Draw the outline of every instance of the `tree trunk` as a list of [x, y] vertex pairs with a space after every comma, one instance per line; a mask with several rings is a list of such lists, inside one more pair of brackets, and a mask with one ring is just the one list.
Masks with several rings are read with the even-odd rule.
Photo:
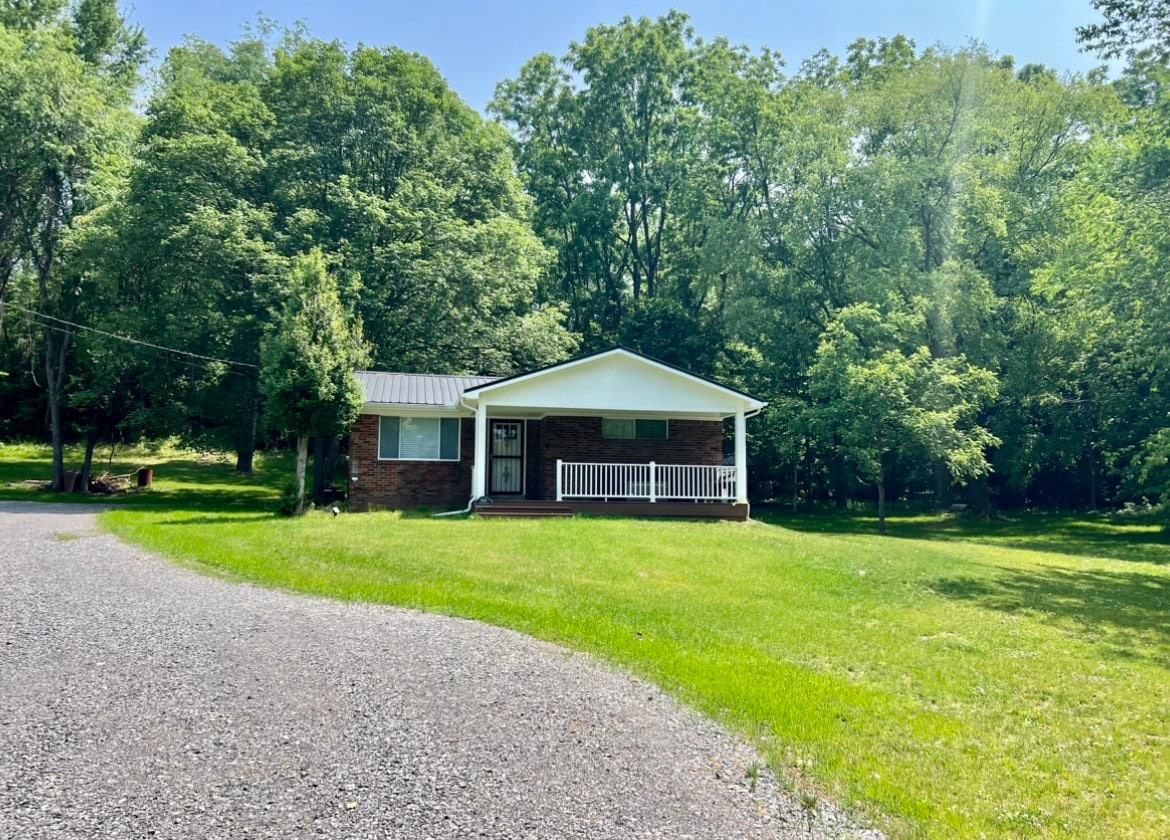
[[847, 509], [849, 496], [847, 478], [847, 467], [843, 456], [838, 452], [834, 452], [830, 470], [830, 480], [834, 506], [839, 510]]
[[[58, 492], [64, 489], [64, 461], [63, 454], [64, 438], [63, 417], [65, 376], [69, 345], [72, 333], [63, 329], [45, 327], [45, 348], [44, 365], [53, 455], [52, 472], [50, 490]], [[48, 307], [42, 302], [43, 309]]]
[[253, 377], [248, 377], [244, 380], [243, 389], [237, 408], [236, 429], [236, 450], [237, 458], [235, 472], [245, 475], [252, 475], [259, 417], [259, 401], [257, 391], [257, 384]]
[[47, 328], [45, 342], [45, 372], [53, 456], [50, 490], [58, 492], [64, 489], [64, 459], [63, 455], [64, 439], [63, 417], [64, 401], [63, 387], [65, 380], [65, 365], [71, 333], [65, 332], [58, 334], [56, 330]]
[[797, 513], [798, 507], [798, 481], [799, 457], [794, 459], [793, 474], [792, 507], [793, 514]]
[[990, 518], [990, 498], [987, 477], [980, 477], [972, 481], [970, 485], [970, 495], [973, 503], [974, 511], [981, 518]]
[[1089, 506], [1090, 510], [1097, 510], [1097, 489], [1094, 450], [1090, 446], [1088, 460], [1089, 482]]
[[84, 492], [88, 492], [92, 469], [93, 454], [100, 436], [100, 430], [98, 424], [94, 422], [87, 433], [85, 454], [79, 484], [79, 491]]
[[885, 485], [883, 476], [878, 483], [878, 503], [879, 533], [884, 536], [887, 530], [886, 526], [885, 503]]
[[[74, 320], [80, 296], [74, 295], [67, 317], [59, 322], [60, 326], [46, 326], [44, 330], [45, 342], [44, 364], [53, 452], [53, 462], [50, 490], [60, 492], [64, 487], [63, 447], [64, 443], [63, 413], [65, 370], [72, 333], [66, 324]], [[39, 238], [41, 248], [34, 258], [37, 274], [40, 310], [46, 316], [54, 309], [51, 289], [56, 261], [56, 250], [65, 220], [65, 185], [58, 173], [52, 173], [46, 184], [46, 195], [53, 210], [43, 227]], [[62, 292], [58, 297], [66, 297]]]
[[[61, 492], [64, 488], [64, 478], [62, 412], [60, 396], [56, 388], [49, 384], [49, 404], [50, 426], [52, 446], [52, 468], [50, 490], [54, 492]], [[51, 365], [46, 361], [46, 374], [52, 376]]]
[[327, 440], [318, 437], [314, 443], [313, 499], [318, 504], [323, 504], [325, 500], [325, 491], [332, 487], [339, 455], [340, 441], [337, 437]]
[[294, 514], [298, 516], [304, 514], [305, 504], [305, 482], [309, 440], [308, 435], [301, 435], [297, 436], [297, 452], [295, 477], [296, 481], [296, 502]]
[[935, 504], [938, 509], [944, 511], [951, 506], [953, 498], [952, 493], [953, 479], [945, 462], [942, 459], [935, 461], [933, 468]]
[[313, 453], [312, 458], [313, 463], [311, 488], [311, 497], [314, 503], [319, 505], [323, 503], [323, 493], [325, 485], [324, 479], [325, 473], [325, 441], [320, 435], [313, 437], [312, 444]]

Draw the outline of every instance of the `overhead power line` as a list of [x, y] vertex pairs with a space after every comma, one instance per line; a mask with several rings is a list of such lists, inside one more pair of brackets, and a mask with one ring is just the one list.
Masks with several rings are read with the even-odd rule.
[[175, 348], [160, 345], [126, 336], [108, 332], [97, 328], [72, 322], [29, 309], [10, 302], [5, 302], [4, 305], [33, 316], [66, 325], [75, 329], [92, 332], [113, 339], [165, 352], [186, 356], [204, 361], [257, 369], [258, 365], [250, 363], [207, 356]]

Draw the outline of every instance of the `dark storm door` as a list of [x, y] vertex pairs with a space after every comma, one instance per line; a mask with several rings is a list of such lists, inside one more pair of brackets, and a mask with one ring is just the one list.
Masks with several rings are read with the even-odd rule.
[[512, 420], [492, 420], [490, 423], [489, 495], [523, 495], [524, 452], [523, 437], [523, 422]]

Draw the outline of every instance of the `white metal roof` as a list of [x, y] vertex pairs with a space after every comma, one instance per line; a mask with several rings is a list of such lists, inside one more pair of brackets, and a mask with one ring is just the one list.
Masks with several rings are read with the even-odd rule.
[[366, 404], [385, 404], [415, 406], [438, 406], [455, 407], [466, 390], [493, 382], [496, 378], [490, 377], [454, 376], [366, 371], [359, 371], [356, 375], [364, 390]]

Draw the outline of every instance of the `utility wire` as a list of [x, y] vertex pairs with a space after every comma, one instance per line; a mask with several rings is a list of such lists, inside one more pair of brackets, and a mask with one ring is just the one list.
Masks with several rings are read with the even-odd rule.
[[[69, 335], [73, 334], [72, 330], [59, 326], [47, 323], [42, 323], [34, 320], [27, 322], [31, 325], [58, 332]], [[247, 375], [243, 371], [229, 369], [224, 372], [228, 375], [243, 377]], [[36, 381], [35, 371], [32, 371], [32, 378], [35, 385]], [[168, 348], [162, 348], [168, 352], [185, 352], [183, 351], [172, 351]], [[195, 365], [195, 361], [187, 364]], [[35, 368], [35, 360], [33, 364]], [[151, 347], [151, 345], [146, 346]]]
[[89, 331], [110, 338], [162, 351], [186, 356], [205, 361], [257, 369], [259, 365], [207, 356], [187, 351], [155, 344], [126, 336], [108, 332], [92, 327], [72, 322], [32, 310], [10, 302], [5, 302], [4, 306], [9, 307], [36, 317], [53, 321], [76, 329]]

